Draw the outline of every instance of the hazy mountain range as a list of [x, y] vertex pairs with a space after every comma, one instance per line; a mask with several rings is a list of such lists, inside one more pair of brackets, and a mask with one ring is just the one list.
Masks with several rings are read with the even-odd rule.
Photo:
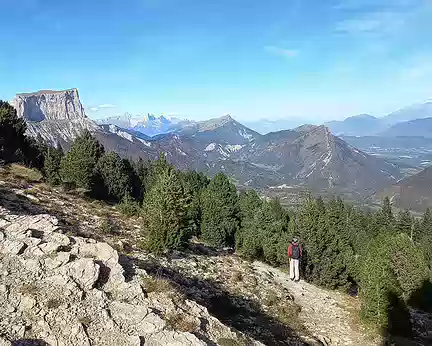
[[[426, 133], [428, 137], [432, 136], [430, 132], [431, 125], [429, 125], [429, 130], [424, 131], [423, 126], [432, 120], [420, 121], [420, 119], [428, 118], [432, 118], [432, 102], [425, 102], [427, 103], [413, 105], [394, 112], [384, 117], [379, 118], [366, 114], [349, 117], [342, 121], [331, 121], [324, 124], [328, 126], [335, 135], [356, 136], [410, 136], [414, 135], [418, 136], [422, 136]], [[405, 129], [410, 131], [405, 133]]]

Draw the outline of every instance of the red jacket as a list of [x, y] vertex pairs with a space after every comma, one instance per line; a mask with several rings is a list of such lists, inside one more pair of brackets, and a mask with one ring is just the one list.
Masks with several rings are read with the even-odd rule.
[[[291, 258], [292, 256], [292, 251], [293, 245], [291, 242], [288, 248], [288, 257]], [[302, 257], [302, 249], [300, 245], [298, 244], [296, 245], [299, 247], [300, 253], [300, 257]]]

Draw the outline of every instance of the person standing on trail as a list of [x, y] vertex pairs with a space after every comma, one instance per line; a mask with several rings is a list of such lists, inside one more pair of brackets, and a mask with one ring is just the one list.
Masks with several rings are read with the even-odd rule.
[[298, 238], [294, 237], [288, 248], [288, 256], [290, 259], [290, 278], [291, 280], [295, 280], [297, 282], [300, 280], [299, 275], [299, 263], [300, 259], [302, 256], [302, 249], [298, 242]]

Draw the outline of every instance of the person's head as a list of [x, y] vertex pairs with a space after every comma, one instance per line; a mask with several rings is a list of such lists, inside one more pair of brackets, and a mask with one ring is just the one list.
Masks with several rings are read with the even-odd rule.
[[297, 244], [298, 242], [298, 238], [297, 237], [293, 237], [292, 242], [292, 243]]

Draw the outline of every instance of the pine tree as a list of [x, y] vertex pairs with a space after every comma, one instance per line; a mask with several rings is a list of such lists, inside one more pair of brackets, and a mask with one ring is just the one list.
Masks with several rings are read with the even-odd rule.
[[303, 243], [303, 256], [301, 264], [303, 273], [307, 279], [313, 282], [319, 282], [320, 272], [320, 265], [324, 251], [327, 245], [326, 213], [326, 208], [321, 198], [314, 200], [313, 198], [309, 197], [301, 206], [295, 218], [295, 235], [298, 235]]
[[383, 232], [393, 232], [395, 228], [395, 219], [393, 215], [389, 198], [385, 196], [381, 210], [373, 215], [373, 219], [371, 225], [374, 236], [379, 234]]
[[413, 223], [413, 220], [409, 211], [408, 210], [404, 210], [399, 212], [396, 224], [396, 228], [397, 232], [402, 233], [404, 233], [410, 236], [411, 236], [412, 227]]
[[428, 276], [428, 270], [422, 252], [417, 249], [406, 234], [395, 234], [386, 232], [379, 235], [375, 238], [368, 250], [367, 256], [362, 265], [360, 273], [360, 292], [362, 316], [367, 322], [370, 322], [379, 327], [387, 327], [389, 319], [387, 314], [394, 308], [389, 297], [392, 296], [403, 302], [407, 302], [414, 292], [419, 289]]
[[173, 170], [164, 170], [156, 181], [151, 189], [146, 195], [143, 207], [144, 233], [148, 238], [148, 247], [152, 252], [161, 253], [167, 249], [179, 249], [184, 247], [190, 235], [189, 224], [187, 217], [187, 212], [190, 201], [190, 197], [184, 190], [181, 180], [177, 171]]
[[207, 188], [203, 191], [202, 198], [202, 216], [201, 235], [204, 242], [212, 246], [220, 247], [230, 245], [234, 245], [235, 234], [239, 227], [239, 212], [237, 192], [235, 187], [223, 173], [218, 173], [211, 181]]
[[420, 233], [418, 236], [420, 245], [424, 249], [426, 256], [427, 259], [430, 265], [432, 265], [432, 213], [431, 209], [427, 208], [425, 212], [421, 221]]
[[239, 194], [239, 201], [240, 215], [242, 224], [247, 222], [253, 219], [255, 212], [263, 203], [258, 194], [255, 190], [249, 190], [243, 191]]
[[6, 163], [24, 159], [23, 158], [24, 152], [28, 146], [28, 143], [25, 135], [26, 127], [25, 121], [21, 118], [18, 118], [15, 108], [8, 103], [0, 100], [0, 162], [2, 161]]
[[201, 195], [204, 188], [206, 188], [209, 183], [209, 178], [202, 173], [199, 173], [195, 171], [188, 171], [180, 173], [181, 178], [185, 191], [192, 196], [191, 202], [188, 211], [188, 217], [192, 234], [196, 236], [200, 236], [202, 218], [201, 201]]
[[123, 159], [115, 152], [110, 152], [104, 154], [99, 160], [97, 164], [97, 170], [101, 177], [106, 191], [107, 197], [114, 200], [119, 201], [125, 196], [132, 194], [132, 168], [127, 160]]
[[168, 161], [166, 157], [165, 153], [162, 152], [157, 160], [152, 161], [149, 166], [148, 170], [144, 184], [145, 188], [146, 191], [150, 190], [157, 180], [165, 171], [170, 171], [174, 169], [174, 168]]
[[104, 147], [93, 137], [89, 131], [85, 131], [82, 135], [76, 138], [73, 143], [69, 152], [62, 158], [61, 162], [60, 173], [62, 180], [66, 183], [74, 184], [77, 187], [83, 188], [91, 192], [96, 187], [97, 177], [96, 165], [99, 159], [104, 154]]
[[52, 147], [48, 146], [45, 154], [44, 165], [43, 173], [44, 173], [45, 180], [49, 183], [53, 185], [57, 185], [61, 184], [60, 167], [61, 161], [64, 155], [63, 151], [61, 147], [57, 148]]
[[132, 179], [133, 195], [137, 200], [142, 201], [146, 192], [146, 184], [148, 177], [150, 166], [150, 161], [144, 161], [140, 156], [139, 159], [132, 163], [133, 168], [134, 172]]

